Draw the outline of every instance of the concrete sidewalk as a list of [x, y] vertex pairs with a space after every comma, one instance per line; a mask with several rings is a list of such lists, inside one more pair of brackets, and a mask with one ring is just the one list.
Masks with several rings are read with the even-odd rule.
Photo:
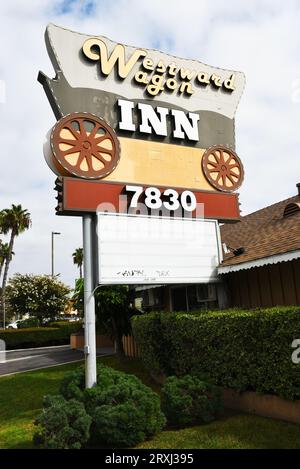
[[[6, 361], [1, 363], [0, 364], [0, 376], [4, 376], [21, 372], [50, 367], [84, 360], [84, 351], [71, 349], [69, 344], [65, 346], [47, 347], [33, 349], [29, 349], [6, 351]], [[114, 348], [102, 348], [97, 350], [97, 356], [114, 355]]]

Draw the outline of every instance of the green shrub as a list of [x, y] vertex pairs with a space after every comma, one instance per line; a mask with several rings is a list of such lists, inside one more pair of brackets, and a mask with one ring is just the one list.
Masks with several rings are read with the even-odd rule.
[[4, 331], [0, 331], [0, 339], [5, 340], [7, 350], [24, 348], [37, 347], [61, 345], [70, 344], [70, 335], [81, 330], [82, 326], [82, 322], [63, 322], [51, 323], [51, 326], [43, 327], [34, 327], [18, 329], [9, 329]]
[[36, 327], [38, 327], [40, 326], [40, 322], [38, 318], [32, 317], [21, 321], [17, 323], [17, 328], [20, 329]]
[[73, 322], [67, 321], [55, 321], [47, 324], [47, 327], [54, 327], [56, 328], [63, 329], [70, 335], [74, 333], [76, 333], [82, 330], [83, 325], [82, 321], [71, 321]]
[[[78, 369], [66, 373], [61, 383], [59, 391], [62, 396], [67, 400], [71, 399], [75, 399], [79, 401], [84, 401], [85, 379], [85, 371], [83, 367], [79, 367]], [[97, 369], [98, 371], [98, 366]]]
[[179, 426], [191, 425], [201, 423], [207, 423], [214, 420], [221, 413], [222, 409], [221, 393], [219, 388], [202, 380], [202, 379], [194, 375], [187, 375], [181, 378], [175, 376], [171, 376], [167, 378], [162, 389], [162, 409], [167, 418], [168, 424]]
[[91, 417], [86, 412], [83, 404], [75, 400], [66, 401], [62, 396], [45, 396], [44, 401], [44, 410], [36, 420], [34, 424], [38, 425], [38, 429], [34, 435], [34, 443], [48, 449], [79, 449], [88, 441], [91, 422]]
[[276, 394], [289, 399], [300, 399], [300, 374], [299, 365], [295, 365], [291, 359], [292, 350], [291, 345], [292, 341], [300, 337], [300, 307], [279, 307], [252, 311], [242, 310], [235, 310], [193, 313], [151, 313], [133, 318], [133, 332], [146, 368], [155, 373], [163, 372], [180, 376], [190, 373], [199, 372], [208, 374], [214, 384], [239, 390], [254, 390], [258, 392]]
[[124, 446], [131, 446], [139, 443], [161, 430], [165, 423], [165, 418], [161, 412], [159, 396], [141, 382], [137, 377], [106, 367], [98, 365], [97, 370], [97, 386], [84, 390], [84, 369], [82, 368], [68, 374], [63, 381], [60, 390], [63, 396], [68, 399], [75, 398], [84, 403], [87, 412], [92, 418], [91, 434], [93, 444], [100, 444]]

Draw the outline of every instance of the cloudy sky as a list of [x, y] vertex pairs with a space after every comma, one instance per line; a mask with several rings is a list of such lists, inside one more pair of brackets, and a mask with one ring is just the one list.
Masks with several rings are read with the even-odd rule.
[[51, 231], [58, 231], [62, 234], [56, 238], [56, 271], [66, 283], [73, 286], [77, 271], [72, 262], [71, 252], [82, 244], [80, 219], [55, 216], [54, 176], [44, 161], [42, 146], [46, 134], [55, 120], [42, 88], [36, 81], [39, 69], [53, 78], [54, 73], [44, 45], [44, 31], [47, 23], [51, 22], [87, 34], [107, 36], [116, 41], [136, 46], [159, 49], [181, 57], [195, 59], [211, 65], [243, 71], [246, 76], [246, 88], [236, 116], [237, 151], [244, 164], [246, 176], [240, 192], [241, 207], [244, 214], [296, 194], [296, 183], [300, 182], [300, 54], [300, 4], [298, 0], [250, 0], [225, 2], [221, 0], [154, 0], [150, 2], [143, 0], [11, 0], [1, 2], [0, 81], [1, 144], [0, 163], [0, 209], [19, 202], [31, 212], [33, 223], [32, 229], [17, 240], [11, 272], [51, 273], [50, 251]]

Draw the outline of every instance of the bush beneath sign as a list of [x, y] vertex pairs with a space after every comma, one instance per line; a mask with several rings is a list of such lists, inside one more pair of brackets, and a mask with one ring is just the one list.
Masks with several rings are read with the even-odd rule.
[[98, 366], [97, 370], [98, 380], [97, 386], [90, 389], [84, 390], [84, 369], [82, 368], [72, 373], [65, 378], [61, 387], [62, 394], [67, 398], [75, 397], [83, 402], [88, 413], [92, 418], [91, 436], [94, 444], [107, 444], [131, 446], [143, 441], [161, 430], [165, 423], [165, 419], [160, 409], [160, 401], [159, 396], [141, 382], [137, 377], [103, 366]]
[[143, 360], [150, 372], [181, 376], [189, 373], [200, 372], [208, 375], [214, 384], [242, 391], [249, 390], [265, 393], [275, 394], [288, 399], [300, 399], [300, 379], [299, 366], [293, 363], [291, 345], [294, 339], [300, 338], [300, 307], [277, 307], [275, 308], [249, 311], [243, 310], [234, 310], [192, 313], [152, 313], [133, 318], [133, 332]]
[[[52, 419], [58, 405], [59, 411], [59, 416], [66, 429], [64, 435], [70, 436], [70, 423], [61, 409], [65, 404], [68, 410], [73, 402], [79, 404], [80, 417], [79, 422], [86, 422], [82, 409], [91, 417], [90, 437], [88, 438], [89, 444], [98, 445], [132, 446], [141, 442], [159, 432], [165, 424], [166, 420], [160, 408], [160, 397], [136, 377], [98, 364], [97, 370], [98, 382], [96, 386], [90, 389], [85, 389], [85, 375], [83, 367], [67, 374], [63, 380], [60, 387], [61, 397], [57, 405], [57, 398], [50, 402], [51, 412], [47, 407], [38, 422], [43, 425], [42, 437], [37, 436], [35, 441], [49, 448], [49, 440], [51, 435], [51, 444], [60, 449], [59, 435], [61, 431], [60, 426], [56, 426]], [[86, 435], [83, 431], [82, 444], [87, 443]], [[42, 417], [46, 413], [47, 417]]]

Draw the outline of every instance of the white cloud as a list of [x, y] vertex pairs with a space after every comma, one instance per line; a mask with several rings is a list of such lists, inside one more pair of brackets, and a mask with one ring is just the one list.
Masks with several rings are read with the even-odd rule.
[[56, 239], [56, 266], [65, 281], [73, 285], [76, 270], [72, 262], [71, 254], [81, 243], [81, 225], [79, 219], [56, 217], [54, 213], [55, 201], [54, 178], [43, 159], [42, 146], [45, 135], [55, 120], [42, 88], [36, 81], [39, 68], [52, 77], [53, 70], [45, 48], [43, 35], [47, 22], [52, 22], [82, 32], [105, 35], [115, 40], [142, 47], [157, 47], [175, 55], [196, 59], [213, 65], [245, 71], [247, 81], [246, 88], [236, 116], [237, 151], [245, 165], [246, 175], [245, 182], [240, 192], [243, 214], [297, 193], [294, 185], [299, 181], [300, 102], [293, 98], [295, 80], [300, 79], [300, 65], [297, 59], [300, 43], [300, 10], [298, 0], [288, 0], [283, 3], [275, 0], [230, 1], [191, 0], [187, 2], [176, 0], [154, 0], [150, 2], [138, 0], [95, 1], [12, 0], [0, 4], [2, 39], [0, 46], [0, 78], [5, 84], [5, 100], [0, 102], [1, 127], [0, 132], [1, 149], [0, 162], [0, 208], [19, 202], [32, 213], [33, 228], [17, 240], [11, 272], [50, 272], [50, 231], [59, 231], [63, 234]]

